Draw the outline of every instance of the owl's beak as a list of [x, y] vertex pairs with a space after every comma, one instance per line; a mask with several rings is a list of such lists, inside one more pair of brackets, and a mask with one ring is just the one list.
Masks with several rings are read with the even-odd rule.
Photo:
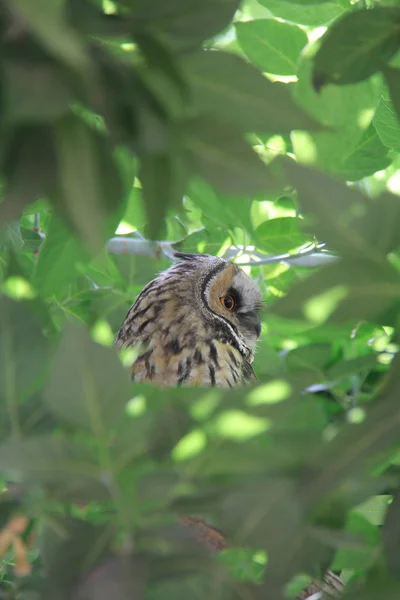
[[239, 319], [243, 327], [245, 327], [251, 334], [255, 333], [257, 339], [261, 333], [261, 323], [258, 316], [255, 312], [251, 312], [244, 314], [240, 314]]

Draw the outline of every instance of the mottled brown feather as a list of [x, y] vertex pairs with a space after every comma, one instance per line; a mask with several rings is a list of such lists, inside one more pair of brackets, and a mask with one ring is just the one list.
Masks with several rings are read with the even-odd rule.
[[[163, 272], [145, 287], [130, 309], [116, 339], [116, 344], [119, 348], [138, 346], [142, 349], [131, 368], [133, 380], [141, 382], [150, 381], [157, 385], [170, 386], [182, 385], [201, 386], [233, 387], [254, 379], [255, 375], [251, 365], [260, 328], [257, 314], [261, 305], [261, 295], [255, 283], [237, 266], [220, 258], [203, 255], [193, 255]], [[233, 289], [238, 297], [238, 309], [231, 312], [227, 310], [221, 302], [221, 298]]]

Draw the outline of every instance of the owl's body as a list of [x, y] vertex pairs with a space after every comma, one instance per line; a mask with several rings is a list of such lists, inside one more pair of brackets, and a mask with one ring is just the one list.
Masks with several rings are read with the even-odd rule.
[[144, 288], [129, 311], [116, 339], [116, 344], [119, 348], [138, 346], [142, 349], [132, 368], [132, 375], [135, 381], [152, 382], [157, 385], [173, 386], [177, 385], [233, 387], [255, 378], [251, 364], [253, 360], [256, 342], [260, 332], [260, 322], [257, 314], [261, 306], [261, 294], [256, 284], [237, 266], [220, 258], [204, 255], [176, 254], [182, 260], [162, 273]]

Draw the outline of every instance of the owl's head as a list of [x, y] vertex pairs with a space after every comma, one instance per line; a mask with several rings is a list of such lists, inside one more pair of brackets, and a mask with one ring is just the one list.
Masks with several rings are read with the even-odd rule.
[[251, 362], [253, 358], [256, 343], [261, 331], [261, 326], [259, 314], [262, 304], [262, 296], [257, 284], [241, 269], [236, 265], [221, 258], [209, 255], [187, 254], [178, 252], [174, 254], [181, 261], [169, 269], [182, 276], [181, 289], [189, 312], [191, 307], [196, 307], [206, 321], [212, 325], [216, 332], [234, 345]]

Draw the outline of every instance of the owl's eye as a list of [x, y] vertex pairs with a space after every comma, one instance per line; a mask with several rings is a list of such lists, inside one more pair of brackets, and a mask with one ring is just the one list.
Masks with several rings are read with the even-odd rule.
[[223, 305], [227, 310], [232, 311], [233, 311], [236, 305], [236, 302], [234, 296], [230, 294], [221, 297], [220, 300]]

